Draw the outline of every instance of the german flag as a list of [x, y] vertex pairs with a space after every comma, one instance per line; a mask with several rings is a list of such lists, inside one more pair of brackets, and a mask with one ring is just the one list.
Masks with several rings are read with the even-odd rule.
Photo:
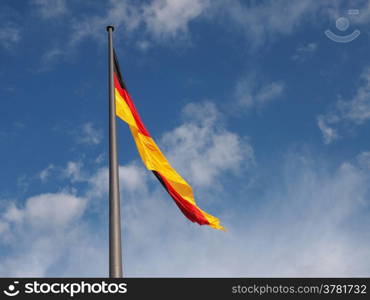
[[128, 92], [126, 85], [121, 74], [116, 54], [114, 52], [114, 79], [116, 111], [116, 115], [128, 124], [143, 162], [147, 169], [152, 171], [157, 178], [173, 199], [178, 207], [188, 219], [201, 225], [208, 225], [216, 229], [225, 230], [220, 224], [219, 219], [205, 212], [199, 208], [195, 202], [191, 186], [175, 171], [154, 141], [145, 127]]

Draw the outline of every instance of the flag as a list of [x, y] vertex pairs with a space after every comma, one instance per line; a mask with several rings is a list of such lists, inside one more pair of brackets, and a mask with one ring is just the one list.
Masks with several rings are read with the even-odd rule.
[[176, 171], [170, 164], [150, 135], [143, 123], [127, 90], [125, 83], [121, 74], [116, 54], [114, 52], [114, 82], [116, 106], [116, 115], [128, 124], [138, 150], [143, 162], [147, 169], [152, 171], [157, 178], [173, 199], [178, 207], [182, 212], [190, 221], [195, 222], [201, 225], [208, 225], [216, 229], [225, 230], [220, 224], [219, 219], [205, 212], [198, 207], [195, 201], [191, 187]]

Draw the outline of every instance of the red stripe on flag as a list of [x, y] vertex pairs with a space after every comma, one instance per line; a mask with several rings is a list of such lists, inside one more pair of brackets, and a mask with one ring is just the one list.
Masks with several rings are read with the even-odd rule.
[[165, 177], [160, 174], [159, 172], [155, 172], [158, 178], [171, 196], [172, 197], [179, 208], [188, 219], [201, 225], [208, 225], [210, 224], [208, 220], [207, 220], [199, 208], [194, 205], [183, 198], [182, 197], [170, 184]]
[[141, 133], [146, 136], [150, 137], [150, 135], [143, 123], [131, 98], [126, 89], [123, 89], [120, 84], [119, 81], [118, 77], [116, 73], [114, 73], [114, 85], [122, 97], [129, 107], [132, 113], [138, 127], [140, 133]]

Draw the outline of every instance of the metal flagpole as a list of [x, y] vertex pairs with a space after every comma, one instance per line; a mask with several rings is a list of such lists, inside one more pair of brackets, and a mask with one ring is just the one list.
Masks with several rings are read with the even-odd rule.
[[114, 278], [118, 278], [122, 277], [122, 264], [121, 241], [120, 205], [119, 182], [117, 150], [116, 125], [115, 100], [114, 89], [114, 80], [113, 76], [114, 68], [113, 47], [112, 34], [114, 30], [114, 26], [107, 26], [108, 36], [108, 48], [109, 58], [108, 62], [109, 66], [109, 277]]

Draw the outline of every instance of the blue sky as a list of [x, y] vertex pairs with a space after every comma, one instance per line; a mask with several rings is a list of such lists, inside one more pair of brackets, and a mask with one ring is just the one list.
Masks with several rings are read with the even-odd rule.
[[[108, 270], [107, 241], [107, 62], [106, 25], [115, 24], [114, 43], [126, 83], [145, 124], [173, 165], [193, 187], [199, 207], [220, 218], [227, 229], [226, 233], [193, 224], [184, 217], [151, 174], [143, 168], [126, 124], [118, 120], [118, 131], [122, 211], [124, 272], [126, 276], [249, 276], [369, 276], [370, 220], [370, 141], [367, 137], [370, 127], [370, 55], [368, 49], [370, 6], [369, 1], [316, 1], [312, 0], [240, 1], [179, 0], [127, 1], [112, 0], [102, 2], [53, 0], [2, 1], [0, 5], [0, 95], [1, 99], [0, 120], [0, 276], [106, 276]], [[326, 29], [344, 37], [359, 29], [361, 35], [347, 43], [334, 42], [325, 35]], [[339, 30], [340, 21], [348, 21], [348, 28]]]

